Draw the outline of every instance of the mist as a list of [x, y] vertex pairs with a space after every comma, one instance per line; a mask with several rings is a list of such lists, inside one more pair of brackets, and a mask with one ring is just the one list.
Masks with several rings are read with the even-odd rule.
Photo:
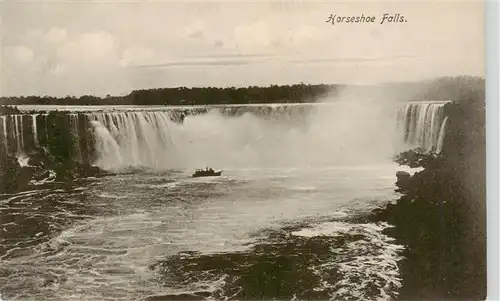
[[[397, 118], [398, 102], [389, 95], [382, 97], [383, 93], [368, 94], [357, 88], [348, 88], [333, 96], [328, 96], [321, 100], [321, 104], [307, 105], [312, 107], [304, 113], [304, 118], [289, 119], [294, 106], [287, 106], [284, 113], [276, 118], [268, 118], [271, 116], [248, 113], [234, 117], [222, 115], [219, 111], [213, 110], [204, 115], [188, 115], [180, 125], [170, 121], [165, 112], [136, 112], [134, 117], [115, 119], [121, 121], [105, 127], [93, 125], [96, 130], [98, 158], [96, 164], [106, 169], [118, 169], [131, 166], [158, 169], [181, 168], [198, 168], [206, 166], [217, 168], [251, 168], [282, 167], [297, 168], [376, 164], [388, 162], [398, 149]], [[108, 127], [110, 133], [104, 133]], [[101, 122], [107, 122], [104, 117]]]

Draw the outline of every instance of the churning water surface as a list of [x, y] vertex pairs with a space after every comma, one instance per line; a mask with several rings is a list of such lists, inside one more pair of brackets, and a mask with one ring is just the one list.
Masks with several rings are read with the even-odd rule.
[[[395, 172], [401, 168], [389, 160], [403, 137], [395, 131], [397, 107], [393, 103], [342, 101], [327, 107], [318, 107], [302, 119], [269, 120], [256, 114], [228, 117], [216, 111], [203, 115], [187, 116], [182, 123], [170, 122], [164, 113], [136, 110], [132, 112], [88, 113], [97, 143], [98, 165], [119, 171], [107, 177], [82, 181], [71, 188], [54, 182], [37, 186], [38, 190], [0, 196], [0, 292], [2, 300], [152, 300], [313, 299], [388, 300], [396, 296], [401, 283], [397, 264], [403, 247], [397, 245], [381, 231], [390, 225], [369, 223], [363, 217], [372, 209], [397, 198], [394, 192]], [[204, 164], [224, 170], [223, 176], [214, 178], [191, 178], [192, 169]], [[433, 115], [410, 127], [424, 137], [426, 120], [439, 120]], [[437, 111], [425, 109], [425, 113], [403, 115], [410, 120]]]
[[317, 169], [253, 169], [227, 170], [221, 178], [192, 178], [184, 171], [162, 172], [135, 171], [91, 181], [73, 189], [50, 189], [1, 196], [1, 245], [0, 286], [3, 300], [121, 300], [224, 299], [305, 299], [387, 299], [396, 294], [400, 285], [397, 264], [401, 248], [380, 232], [388, 225], [357, 222], [354, 218], [395, 197], [393, 190], [395, 164], [369, 166], [351, 166]]

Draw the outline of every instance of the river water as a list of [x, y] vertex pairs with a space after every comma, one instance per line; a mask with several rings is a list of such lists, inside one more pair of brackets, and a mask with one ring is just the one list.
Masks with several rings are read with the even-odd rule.
[[367, 223], [358, 217], [396, 197], [394, 190], [395, 164], [368, 166], [342, 166], [318, 169], [252, 169], [226, 170], [221, 178], [193, 178], [185, 171], [154, 172], [143, 170], [88, 181], [71, 188], [52, 187], [20, 194], [1, 196], [1, 245], [0, 286], [3, 300], [167, 300], [199, 298], [276, 299], [386, 299], [396, 294], [400, 285], [397, 265], [402, 248], [380, 232], [389, 225]]
[[[229, 300], [251, 299], [300, 300], [306, 299], [337, 300], [390, 300], [396, 297], [401, 284], [398, 266], [403, 248], [381, 232], [391, 225], [371, 223], [366, 217], [371, 210], [396, 199], [398, 195], [394, 192], [395, 172], [404, 169], [390, 161], [394, 151], [396, 112], [393, 105], [348, 102], [334, 105], [331, 109], [318, 109], [300, 122], [263, 119], [250, 113], [230, 118], [217, 113], [188, 117], [180, 124], [171, 123], [159, 112], [111, 113], [96, 113], [92, 116], [99, 155], [96, 163], [115, 172], [110, 176], [81, 180], [70, 187], [59, 183], [47, 183], [16, 195], [0, 195], [0, 299], [5, 300]], [[222, 177], [192, 178], [192, 169], [206, 164], [223, 171]]]

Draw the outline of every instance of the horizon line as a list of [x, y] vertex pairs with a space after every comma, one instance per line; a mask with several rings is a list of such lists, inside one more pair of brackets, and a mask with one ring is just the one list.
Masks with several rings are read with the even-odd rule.
[[104, 99], [109, 98], [120, 98], [128, 96], [135, 91], [147, 91], [151, 90], [174, 89], [184, 88], [189, 89], [205, 89], [209, 88], [214, 89], [226, 89], [255, 88], [253, 87], [262, 88], [269, 88], [273, 86], [283, 87], [288, 86], [306, 85], [307, 86], [322, 86], [365, 87], [373, 87], [389, 85], [420, 84], [435, 80], [450, 78], [454, 78], [467, 77], [485, 81], [485, 76], [465, 74], [457, 74], [455, 75], [448, 75], [425, 78], [418, 80], [389, 81], [383, 82], [366, 84], [354, 83], [308, 83], [302, 82], [290, 84], [272, 84], [272, 83], [265, 85], [237, 85], [222, 87], [224, 86], [212, 86], [208, 85], [204, 86], [203, 85], [195, 86], [168, 86], [133, 89], [126, 93], [122, 94], [113, 94], [109, 93], [101, 96], [94, 94], [88, 94], [72, 95], [68, 94], [64, 96], [44, 95], [0, 95], [0, 99], [7, 98], [25, 98], [32, 97], [49, 98], [62, 99], [70, 97], [71, 98], [79, 98], [87, 96]]

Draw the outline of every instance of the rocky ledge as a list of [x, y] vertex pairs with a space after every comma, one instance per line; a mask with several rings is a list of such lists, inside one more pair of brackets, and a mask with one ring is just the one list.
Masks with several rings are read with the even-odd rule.
[[0, 192], [9, 193], [13, 193], [26, 190], [33, 186], [37, 186], [50, 182], [56, 182], [68, 184], [78, 179], [92, 177], [104, 176], [106, 172], [94, 165], [82, 163], [71, 160], [58, 158], [51, 155], [42, 147], [24, 157], [17, 157], [10, 155], [3, 155], [0, 159]]
[[469, 300], [484, 300], [486, 292], [486, 238], [484, 154], [478, 153], [466, 157], [457, 155], [438, 156], [434, 154], [425, 154], [413, 150], [398, 155], [396, 162], [413, 167], [423, 167], [423, 169], [412, 174], [402, 171], [397, 172], [396, 191], [402, 194], [398, 200], [374, 211], [374, 220], [387, 222], [395, 227], [386, 229], [386, 234], [396, 239], [397, 243], [405, 246], [404, 259], [400, 265], [403, 286], [399, 297], [403, 300], [450, 300], [454, 299]]
[[440, 157], [440, 155], [435, 153], [427, 153], [424, 149], [420, 148], [414, 148], [416, 149], [411, 149], [400, 153], [392, 159], [400, 165], [405, 165], [411, 168], [425, 167], [431, 163], [436, 159]]

